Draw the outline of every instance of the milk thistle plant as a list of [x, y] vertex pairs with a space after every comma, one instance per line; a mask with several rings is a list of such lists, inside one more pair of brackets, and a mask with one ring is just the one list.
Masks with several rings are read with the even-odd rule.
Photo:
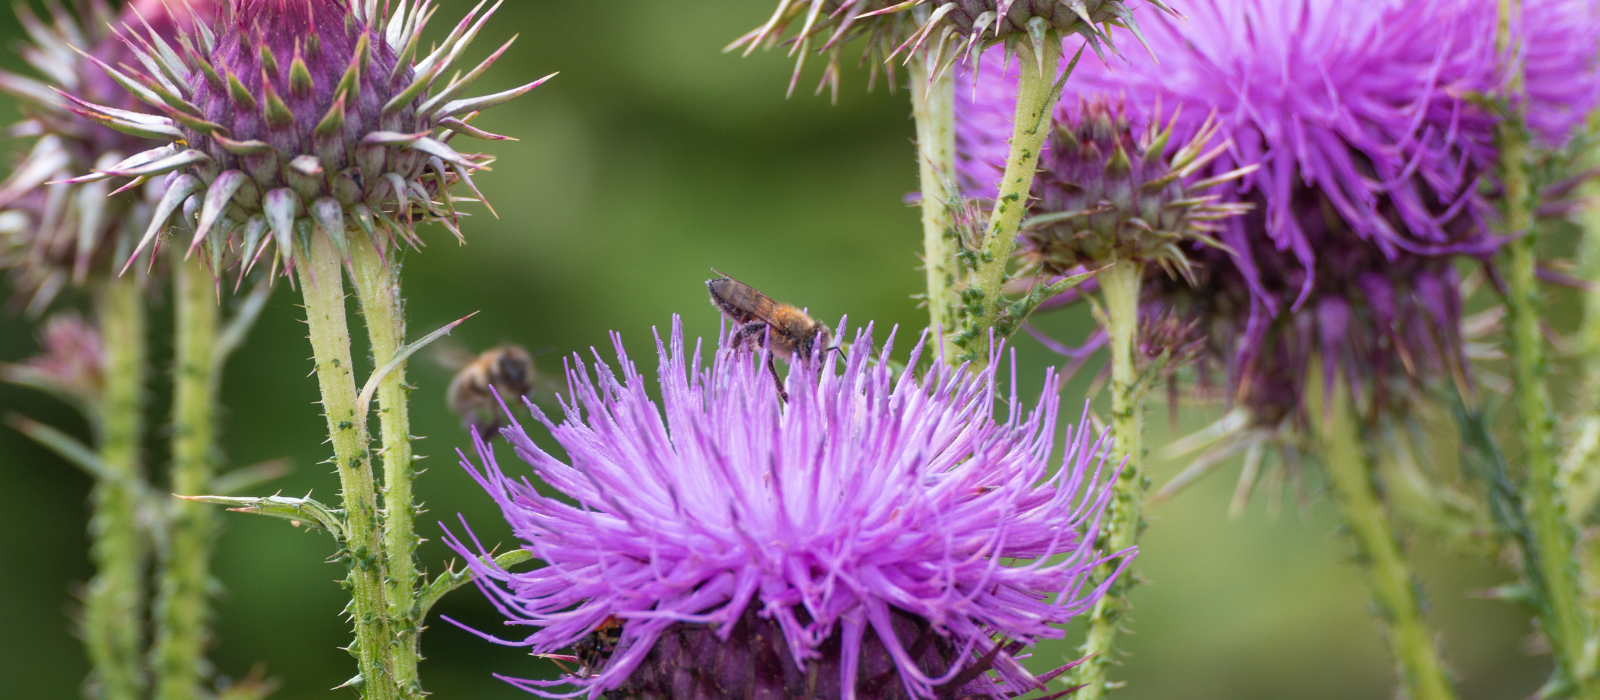
[[[735, 41], [727, 50], [775, 46], [792, 28], [787, 41], [799, 57], [790, 86], [791, 93], [812, 45], [828, 56], [822, 84], [837, 91], [839, 55], [844, 44], [864, 36], [868, 44], [863, 61], [872, 61], [874, 79], [881, 59], [889, 68], [889, 84], [895, 86], [894, 61], [907, 65], [917, 134], [924, 233], [924, 266], [930, 324], [948, 343], [941, 353], [948, 363], [987, 362], [990, 339], [1006, 339], [1042, 299], [1075, 286], [1082, 278], [1043, 283], [1023, 300], [1007, 300], [1000, 289], [1010, 276], [1008, 267], [1050, 114], [1076, 59], [1058, 71], [1063, 42], [1075, 36], [1103, 57], [1110, 45], [1108, 31], [1117, 26], [1139, 34], [1132, 11], [1120, 0], [921, 0], [893, 3], [886, 0], [781, 0], [770, 21]], [[962, 254], [965, 223], [955, 158], [955, 83], [953, 67], [958, 61], [977, 62], [987, 48], [1003, 44], [1006, 62], [1015, 58], [1023, 68], [1002, 186], [986, 225], [978, 230], [971, 254]], [[1171, 13], [1161, 0], [1147, 4]]]
[[[1068, 94], [1129, 96], [1129, 112], [1154, 120], [1162, 109], [1182, 108], [1179, 134], [1206, 129], [1206, 114], [1221, 115], [1221, 131], [1235, 144], [1203, 174], [1212, 176], [1250, 163], [1261, 168], [1223, 190], [1231, 201], [1256, 205], [1256, 212], [1223, 222], [1218, 238], [1228, 249], [1195, 249], [1200, 279], [1155, 284], [1142, 301], [1153, 310], [1174, 312], [1199, 324], [1216, 361], [1227, 369], [1226, 398], [1241, 405], [1246, 417], [1224, 450], [1251, 452], [1239, 489], [1247, 497], [1259, 473], [1261, 440], [1308, 435], [1345, 515], [1408, 693], [1413, 697], [1454, 697], [1431, 633], [1421, 619], [1421, 604], [1372, 473], [1386, 416], [1403, 416], [1423, 392], [1446, 381], [1473, 391], [1462, 339], [1460, 285], [1453, 259], [1462, 256], [1487, 262], [1502, 242], [1484, 226], [1492, 213], [1479, 182], [1495, 168], [1497, 115], [1471, 96], [1496, 94], [1516, 56], [1496, 46], [1496, 9], [1481, 3], [1438, 2], [1274, 4], [1215, 0], [1186, 6], [1187, 24], [1160, 20], [1146, 24], [1145, 37], [1161, 64], [1138, 55], [1124, 65], [1088, 67], [1068, 85]], [[1551, 635], [1566, 665], [1579, 650], [1562, 646], [1559, 629]], [[1557, 599], [1570, 594], [1570, 587], [1546, 576]], [[1221, 460], [1201, 458], [1197, 472]], [[1198, 475], [1180, 475], [1175, 487]]]
[[[114, 191], [104, 182], [55, 183], [113, 164], [159, 144], [143, 136], [118, 133], [72, 112], [73, 101], [99, 101], [135, 115], [148, 110], [94, 64], [131, 62], [134, 55], [110, 27], [137, 24], [167, 41], [197, 21], [208, 21], [214, 10], [210, 1], [135, 2], [117, 13], [104, 1], [76, 2], [74, 10], [52, 4], [48, 24], [23, 7], [18, 14], [32, 41], [22, 52], [40, 78], [0, 72], [0, 87], [15, 97], [27, 118], [14, 133], [35, 138], [31, 151], [0, 188], [0, 266], [8, 270], [29, 313], [37, 316], [68, 285], [89, 288], [99, 329], [78, 334], [83, 365], [94, 365], [94, 390], [75, 392], [76, 402], [95, 428], [96, 449], [80, 445], [63, 432], [21, 419], [15, 426], [87, 470], [97, 481], [91, 527], [96, 573], [85, 598], [83, 633], [93, 666], [91, 692], [107, 698], [139, 698], [148, 685], [158, 698], [199, 698], [206, 671], [208, 559], [214, 529], [205, 512], [155, 499], [141, 464], [146, 358], [145, 306], [151, 283], [165, 267], [152, 256], [132, 275], [115, 274], [133, 264], [135, 243], [151, 218], [153, 188], [134, 186]], [[261, 285], [226, 329], [218, 328], [219, 306], [196, 262], [172, 265], [178, 321], [171, 482], [176, 489], [210, 490], [215, 470], [215, 392], [224, 358], [251, 326], [268, 289]], [[146, 561], [155, 543], [161, 544], [151, 625], [147, 625]], [[53, 321], [46, 338], [58, 341], [65, 326]], [[8, 378], [25, 382], [42, 374], [17, 371]], [[146, 627], [154, 639], [146, 657]]]
[[[502, 431], [518, 456], [559, 498], [535, 491], [523, 470], [504, 469], [480, 437], [477, 462], [463, 464], [489, 493], [541, 568], [513, 573], [489, 563], [479, 547], [451, 538], [512, 622], [537, 628], [527, 639], [506, 641], [548, 655], [577, 644], [576, 672], [555, 680], [507, 680], [548, 697], [713, 698], [786, 697], [847, 698], [1015, 697], [1035, 691], [1059, 698], [1045, 683], [1064, 669], [1037, 677], [1018, 664], [1018, 655], [1037, 640], [1063, 636], [1058, 626], [1087, 610], [1104, 589], [1085, 584], [1096, 565], [1126, 566], [1136, 549], [1109, 552], [1095, 545], [1115, 466], [1085, 423], [1068, 431], [1061, 464], [1050, 463], [1059, 405], [1053, 391], [1026, 409], [1013, 380], [1003, 417], [993, 413], [1002, 395], [995, 368], [934, 366], [924, 378], [894, 370], [889, 360], [893, 340], [875, 351], [869, 330], [857, 333], [841, 372], [835, 356], [798, 366], [787, 378], [787, 404], [767, 377], [761, 355], [720, 342], [708, 368], [698, 346], [688, 353], [677, 320], [666, 343], [658, 341], [660, 400], [616, 340], [617, 366], [574, 358], [560, 425], [532, 409], [567, 455], [561, 459], [535, 444], [520, 424]], [[593, 636], [608, 631], [615, 638], [595, 654]], [[910, 352], [913, 366], [927, 340]]]
[[[1105, 302], [1096, 308], [1098, 321], [1109, 337], [1111, 360], [1111, 417], [1117, 452], [1126, 465], [1117, 483], [1104, 546], [1115, 549], [1134, 545], [1143, 526], [1141, 503], [1147, 480], [1142, 469], [1144, 397], [1154, 383], [1167, 374], [1173, 354], [1158, 349], [1149, 363], [1140, 348], [1140, 295], [1147, 269], [1159, 269], [1185, 280], [1193, 280], [1187, 244], [1221, 247], [1213, 237], [1221, 221], [1248, 209], [1248, 204], [1222, 204], [1206, 190], [1250, 172], [1251, 166], [1203, 180], [1193, 177], [1229, 146], [1217, 139], [1215, 122], [1207, 121], [1183, 143], [1171, 143], [1176, 119], [1164, 127], [1153, 120], [1136, 135], [1119, 104], [1098, 98], [1064, 106], [1055, 112], [1020, 229], [1022, 269], [1041, 279], [1061, 278], [1083, 268], [1100, 271], [1097, 280]], [[974, 196], [996, 196], [1000, 188], [1001, 134], [1017, 84], [1000, 73], [1006, 67], [992, 63], [972, 79], [982, 87], [958, 104], [958, 143], [964, 186]], [[1089, 636], [1082, 651], [1094, 659], [1078, 672], [1088, 697], [1098, 697], [1105, 689], [1104, 668], [1116, 663], [1115, 640], [1124, 618], [1130, 577], [1119, 577], [1108, 568], [1096, 574], [1112, 585], [1089, 619]]]
[[[33, 76], [0, 73], [0, 87], [20, 100], [29, 150], [0, 188], [0, 265], [16, 288], [12, 306], [40, 323], [38, 356], [0, 367], [0, 380], [46, 390], [86, 414], [94, 445], [18, 416], [10, 424], [94, 475], [90, 581], [81, 630], [94, 668], [87, 694], [96, 700], [260, 698], [269, 684], [211, 687], [207, 587], [218, 504], [328, 531], [347, 570], [356, 675], [342, 686], [372, 700], [420, 699], [420, 630], [435, 602], [470, 579], [521, 634], [473, 633], [559, 663], [559, 678], [504, 678], [538, 696], [642, 699], [1102, 697], [1114, 691], [1144, 510], [1243, 452], [1232, 511], [1241, 513], [1260, 481], [1279, 484], [1306, 459], [1333, 494], [1408, 699], [1451, 700], [1457, 694], [1401, 537], [1432, 537], [1508, 554], [1522, 580], [1495, 593], [1526, 604], [1554, 658], [1541, 698], [1600, 698], [1600, 539], [1580, 536], [1600, 499], [1600, 403], [1585, 395], [1572, 426], [1556, 425], [1539, 279], [1562, 272], [1539, 258], [1550, 218], [1577, 213], [1585, 230], [1583, 283], [1600, 284], [1600, 218], [1584, 210], [1600, 141], [1600, 0], [1190, 0], [1180, 6], [1101, 0], [779, 0], [769, 20], [730, 45], [747, 53], [786, 44], [797, 61], [790, 92], [814, 56], [834, 97], [850, 52], [911, 94], [919, 161], [928, 328], [903, 363], [867, 329], [795, 354], [783, 378], [770, 358], [785, 324], [751, 291], [745, 330], [767, 323], [765, 344], [724, 330], [712, 349], [688, 348], [678, 319], [656, 345], [657, 373], [640, 373], [614, 335], [615, 356], [571, 357], [558, 409], [476, 439], [462, 463], [521, 543], [498, 557], [472, 533], [484, 515], [463, 516], [443, 539], [468, 562], [429, 579], [419, 571], [407, 359], [456, 323], [414, 341], [406, 331], [400, 267], [430, 221], [465, 240], [459, 204], [483, 201], [473, 181], [494, 159], [461, 144], [508, 139], [473, 125], [478, 113], [529, 92], [545, 79], [481, 98], [466, 94], [510, 46], [462, 62], [499, 6], [482, 2], [423, 49], [434, 0], [87, 0], [22, 17]], [[219, 475], [218, 393], [223, 367], [282, 275], [303, 299], [341, 502], [233, 495], [253, 472]], [[1035, 402], [997, 367], [1009, 335], [1093, 275], [1094, 286], [1072, 291], [1101, 326], [1083, 347], [1109, 346], [1109, 422], [1086, 414], [1058, 440], [1061, 378], [1050, 370]], [[1147, 502], [1145, 396], [1158, 383], [1224, 404], [1224, 419], [1167, 450], [1204, 453]], [[169, 278], [174, 322], [170, 478], [147, 478], [142, 462], [148, 356], [147, 308]], [[1503, 330], [1465, 315], [1476, 277], [1503, 293], [1506, 383], [1479, 369], [1482, 336]], [[1462, 484], [1441, 484], [1411, 426], [1454, 408]], [[1587, 288], [1581, 363], [1590, 392], [1600, 381], [1600, 293]], [[373, 355], [358, 377], [344, 303], [352, 284]], [[1510, 387], [1516, 449], [1501, 450], [1492, 395]], [[1070, 657], [1041, 657], [1081, 616], [1086, 637]], [[92, 314], [67, 308], [86, 289]], [[485, 389], [533, 383], [483, 377]]]
[[[213, 262], [237, 249], [241, 274], [263, 260], [296, 274], [305, 303], [324, 410], [342, 490], [343, 506], [337, 511], [306, 500], [200, 498], [323, 525], [338, 538], [346, 564], [360, 673], [349, 682], [369, 698], [419, 697], [423, 692], [416, 672], [425, 587], [414, 561], [413, 459], [403, 363], [416, 346], [406, 346], [398, 254], [402, 246], [419, 244], [415, 223], [436, 220], [460, 237], [452, 185], [473, 186], [470, 174], [489, 163], [488, 156], [463, 154], [448, 144], [457, 136], [503, 140], [468, 124], [478, 112], [522, 95], [543, 81], [484, 97], [462, 97], [509, 46], [509, 42], [476, 67], [457, 74], [457, 62], [498, 6], [471, 11], [430, 53], [420, 53], [421, 35], [434, 9], [429, 0], [380, 4], [374, 0], [231, 0], [211, 25], [201, 23], [180, 38], [181, 53], [156, 33], [128, 33], [142, 70], [95, 61], [119, 85], [161, 113], [145, 116], [74, 98], [75, 112], [116, 129], [168, 142], [73, 182], [166, 176], [150, 225], [134, 249], [135, 255], [160, 243], [165, 230], [182, 230], [175, 247], [190, 254], [203, 248]], [[343, 274], [347, 270], [356, 289], [378, 369], [362, 390], [356, 384], [344, 307]], [[383, 462], [382, 503], [371, 464], [366, 411], [377, 394]]]

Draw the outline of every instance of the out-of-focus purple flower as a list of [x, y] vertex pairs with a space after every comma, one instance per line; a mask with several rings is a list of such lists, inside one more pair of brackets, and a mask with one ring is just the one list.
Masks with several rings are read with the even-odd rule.
[[[553, 680], [511, 680], [519, 687], [558, 698], [617, 690], [640, 697], [709, 698], [782, 697], [853, 698], [1015, 696], [1043, 686], [1014, 657], [1026, 644], [1064, 634], [1056, 626], [1087, 610], [1103, 591], [1081, 591], [1092, 567], [1115, 559], [1125, 567], [1134, 550], [1107, 555], [1093, 546], [1109, 491], [1106, 437], [1096, 441], [1084, 424], [1069, 433], [1060, 468], [1050, 464], [1058, 405], [1052, 390], [1028, 411], [1012, 386], [1005, 415], [996, 418], [996, 370], [968, 372], [937, 365], [925, 379], [891, 369], [887, 347], [874, 357], [869, 333], [858, 334], [842, 374], [834, 374], [835, 360], [798, 364], [789, 374], [785, 406], [757, 354], [721, 348], [709, 368], [686, 349], [676, 320], [669, 344], [658, 343], [660, 402], [616, 341], [617, 368], [596, 357], [594, 372], [580, 359], [569, 375], [572, 396], [559, 425], [533, 410], [568, 456], [559, 459], [535, 444], [519, 424], [502, 432], [547, 490], [539, 492], [526, 474], [506, 473], [480, 439], [480, 466], [466, 465], [542, 566], [516, 574], [478, 562], [476, 579], [512, 623], [537, 628], [519, 644], [546, 655], [576, 644], [589, 674]], [[622, 622], [615, 649], [590, 634]], [[458, 551], [476, 556], [482, 548], [451, 540]], [[563, 696], [545, 688], [575, 687]]]
[[[1188, 246], [1198, 272], [1196, 285], [1162, 278], [1147, 286], [1147, 312], [1174, 310], [1197, 322], [1212, 351], [1201, 361], [1224, 366], [1229, 397], [1243, 402], [1261, 423], [1302, 417], [1305, 378], [1319, 354], [1329, 383], [1342, 374], [1368, 406], [1379, 411], [1418, 382], [1451, 376], [1464, 381], [1456, 257], [1488, 258], [1501, 243], [1483, 223], [1495, 214], [1480, 193], [1480, 178], [1494, 167], [1496, 115], [1482, 107], [1481, 97], [1503, 96], [1511, 60], [1523, 60], [1530, 89], [1526, 106], [1542, 139], [1559, 144], [1595, 98], [1595, 0], [1528, 0], [1517, 26], [1521, 55], [1496, 48], [1497, 6], [1472, 0], [1385, 0], [1374, 2], [1234, 0], [1196, 0], [1184, 6], [1186, 22], [1157, 15], [1142, 25], [1154, 58], [1129, 52], [1122, 61], [1082, 62], [1067, 83], [1066, 99], [1123, 99], [1135, 124], [1178, 111], [1175, 144], [1215, 117], [1232, 146], [1197, 178], [1256, 164], [1260, 169], [1220, 189], [1229, 200], [1254, 205], [1253, 213], [1224, 221], [1218, 237], [1233, 253]], [[1015, 93], [1015, 66], [998, 81], [1003, 61], [995, 55], [968, 94], [958, 94], [964, 186], [974, 196], [992, 195]]]
[[195, 49], [180, 53], [138, 31], [127, 32], [143, 70], [100, 64], [108, 75], [165, 116], [144, 117], [86, 101], [75, 101], [77, 112], [119, 130], [168, 143], [76, 181], [121, 177], [147, 178], [167, 175], [161, 200], [138, 248], [148, 247], [175, 213], [192, 229], [191, 250], [208, 243], [215, 260], [223, 250], [240, 249], [247, 269], [273, 244], [286, 267], [310, 235], [327, 235], [342, 249], [348, 235], [367, 235], [381, 251], [400, 240], [416, 243], [414, 223], [419, 220], [442, 221], [460, 237], [450, 186], [460, 181], [475, 191], [469, 174], [491, 160], [488, 156], [463, 154], [449, 144], [457, 136], [503, 140], [467, 124], [475, 114], [530, 91], [544, 80], [488, 96], [461, 97], [509, 47], [504, 45], [476, 67], [458, 74], [458, 62], [494, 11], [469, 13], [430, 53], [419, 53], [422, 32], [434, 9], [430, 0], [362, 0], [229, 0], [214, 23], [185, 34], [184, 41]]
[[1600, 42], [1600, 0], [1523, 0], [1520, 24], [1521, 60], [1527, 104], [1526, 116], [1530, 128], [1546, 147], [1560, 147], [1582, 127], [1592, 111], [1600, 104], [1600, 52], [1595, 51]]
[[26, 119], [12, 128], [12, 136], [36, 138], [33, 147], [0, 186], [0, 268], [9, 271], [17, 291], [13, 301], [33, 314], [41, 313], [63, 288], [72, 283], [84, 284], [92, 274], [105, 275], [122, 266], [149, 219], [152, 203], [142, 187], [114, 195], [105, 183], [45, 186], [47, 182], [83, 175], [161, 144], [113, 130], [71, 112], [69, 99], [80, 99], [138, 113], [152, 113], [155, 109], [141, 104], [80, 52], [112, 65], [134, 62], [133, 53], [121, 39], [110, 35], [111, 25], [147, 26], [168, 42], [198, 18], [207, 22], [213, 13], [212, 0], [139, 0], [115, 14], [106, 0], [80, 0], [70, 12], [64, 5], [50, 4], [48, 23], [20, 3], [17, 15], [30, 40], [19, 51], [39, 78], [0, 70], [0, 89], [14, 97]]
[[43, 390], [71, 403], [92, 418], [103, 387], [103, 346], [98, 331], [77, 314], [68, 312], [54, 315], [45, 323], [39, 339], [41, 353], [16, 364], [0, 364], [0, 380]]

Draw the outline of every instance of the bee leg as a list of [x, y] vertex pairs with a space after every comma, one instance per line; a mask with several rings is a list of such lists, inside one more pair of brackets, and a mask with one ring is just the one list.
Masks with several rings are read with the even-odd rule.
[[730, 347], [748, 347], [759, 348], [764, 337], [768, 330], [768, 324], [760, 320], [742, 325], [730, 338]]
[[781, 402], [787, 403], [788, 398], [783, 381], [780, 377], [776, 368], [773, 355], [769, 353], [766, 360], [767, 368], [772, 377]]

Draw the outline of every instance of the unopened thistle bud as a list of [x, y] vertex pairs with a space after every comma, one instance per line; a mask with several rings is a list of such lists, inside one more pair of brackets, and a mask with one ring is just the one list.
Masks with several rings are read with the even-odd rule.
[[473, 69], [459, 73], [456, 63], [495, 11], [469, 13], [432, 52], [418, 58], [423, 28], [433, 9], [427, 0], [400, 0], [380, 13], [378, 0], [229, 0], [214, 24], [183, 35], [180, 49], [157, 37], [129, 32], [128, 40], [145, 71], [96, 62], [129, 92], [157, 108], [164, 116], [147, 117], [76, 99], [76, 111], [119, 130], [171, 142], [77, 181], [117, 177], [149, 178], [167, 175], [163, 194], [137, 250], [150, 246], [171, 217], [181, 212], [191, 227], [190, 251], [208, 243], [216, 260], [224, 250], [237, 249], [243, 256], [241, 271], [249, 270], [271, 246], [287, 268], [315, 235], [326, 235], [343, 250], [349, 235], [368, 235], [381, 252], [398, 238], [416, 245], [415, 222], [440, 220], [460, 238], [450, 186], [463, 182], [476, 193], [469, 174], [490, 162], [488, 156], [463, 154], [449, 144], [456, 135], [503, 140], [467, 124], [479, 112], [526, 93], [544, 80], [475, 99], [461, 97], [510, 45], [510, 41]]
[[1219, 228], [1215, 222], [1248, 210], [1247, 205], [1219, 202], [1220, 195], [1204, 195], [1212, 186], [1238, 178], [1253, 167], [1226, 173], [1196, 182], [1190, 178], [1228, 147], [1225, 142], [1205, 151], [1219, 129], [1210, 119], [1170, 157], [1164, 154], [1174, 130], [1171, 122], [1163, 129], [1153, 120], [1137, 137], [1119, 108], [1101, 100], [1086, 100], [1058, 120], [1040, 160], [1040, 172], [1033, 184], [1029, 218], [1022, 225], [1022, 257], [1047, 275], [1063, 275], [1081, 264], [1096, 267], [1122, 260], [1159, 265], [1170, 273], [1192, 278], [1185, 243], [1197, 242], [1220, 247], [1212, 235]]
[[[798, 55], [795, 76], [797, 80], [811, 46], [828, 55], [828, 66], [818, 90], [830, 85], [837, 87], [839, 46], [856, 38], [868, 37], [871, 43], [866, 60], [878, 61], [888, 62], [897, 56], [926, 49], [938, 55], [938, 71], [947, 70], [959, 57], [972, 60], [986, 48], [1002, 43], [1012, 50], [1022, 40], [1036, 47], [1074, 35], [1082, 36], [1098, 54], [1112, 27], [1125, 27], [1138, 36], [1137, 24], [1127, 4], [1121, 0], [913, 0], [907, 3], [890, 0], [782, 0], [769, 21], [730, 44], [726, 50], [744, 47], [746, 55], [758, 47], [771, 48], [792, 27], [799, 26], [786, 42], [794, 45], [790, 55]], [[1150, 0], [1149, 4], [1169, 13], [1173, 10], [1160, 0]]]
[[104, 182], [46, 186], [47, 182], [84, 175], [96, 168], [107, 168], [131, 155], [162, 145], [156, 141], [112, 130], [72, 112], [71, 101], [80, 99], [137, 114], [155, 112], [141, 103], [94, 65], [94, 61], [120, 65], [135, 60], [125, 41], [109, 33], [111, 24], [143, 26], [169, 42], [197, 20], [208, 22], [213, 13], [212, 0], [138, 0], [116, 15], [105, 0], [84, 0], [74, 4], [74, 11], [52, 3], [48, 23], [21, 4], [17, 15], [30, 40], [20, 52], [40, 78], [0, 71], [0, 89], [14, 97], [26, 118], [11, 129], [11, 136], [35, 138], [34, 146], [0, 187], [0, 268], [9, 271], [16, 288], [15, 302], [34, 314], [41, 313], [62, 289], [123, 267], [149, 219], [152, 204], [142, 187], [114, 191]]

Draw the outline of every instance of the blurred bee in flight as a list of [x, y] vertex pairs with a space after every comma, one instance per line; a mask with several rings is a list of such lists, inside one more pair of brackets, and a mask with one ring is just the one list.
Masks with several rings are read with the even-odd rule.
[[519, 405], [519, 399], [535, 393], [536, 389], [544, 389], [547, 382], [537, 371], [532, 354], [520, 345], [504, 344], [475, 355], [458, 346], [448, 346], [440, 350], [436, 358], [444, 367], [457, 371], [447, 389], [446, 399], [450, 409], [460, 417], [464, 428], [477, 430], [491, 440], [505, 424], [507, 417], [498, 402], [505, 401], [507, 408]]
[[712, 269], [721, 277], [707, 281], [712, 304], [737, 326], [730, 338], [730, 347], [749, 347], [759, 351], [764, 340], [770, 348], [767, 365], [782, 400], [787, 402], [788, 397], [773, 361], [773, 355], [780, 355], [793, 364], [797, 355], [802, 360], [811, 358], [818, 348], [843, 351], [836, 347], [828, 347], [832, 340], [832, 331], [825, 325], [816, 321], [797, 307], [777, 302], [753, 287]]

